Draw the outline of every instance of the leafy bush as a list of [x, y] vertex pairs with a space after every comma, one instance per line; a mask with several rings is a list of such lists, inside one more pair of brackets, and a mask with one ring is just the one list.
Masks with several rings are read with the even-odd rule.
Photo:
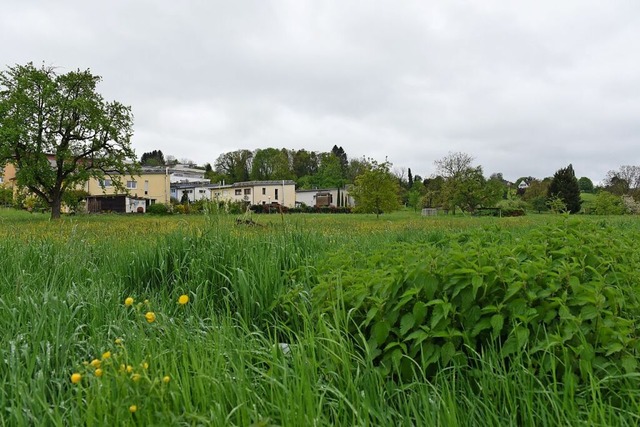
[[7, 188], [0, 186], [0, 206], [10, 206], [13, 202], [13, 191], [11, 188]]
[[586, 381], [591, 373], [599, 376], [635, 372], [640, 351], [637, 321], [640, 315], [637, 286], [640, 281], [639, 261], [634, 242], [640, 237], [609, 227], [566, 220], [562, 227], [549, 226], [529, 232], [517, 240], [507, 231], [492, 230], [460, 233], [452, 240], [420, 244], [398, 244], [371, 252], [351, 250], [337, 253], [324, 266], [325, 273], [314, 291], [314, 302], [319, 311], [348, 316], [352, 337], [356, 340], [364, 339], [363, 344], [380, 368], [396, 375], [411, 376], [416, 365], [429, 375], [450, 364], [471, 365], [477, 354], [496, 349], [507, 365], [512, 358], [525, 352], [531, 369], [542, 378], [556, 379], [560, 377]]
[[596, 196], [593, 205], [593, 212], [598, 215], [620, 215], [624, 214], [627, 210], [621, 197], [613, 194], [606, 191], [600, 191]]
[[166, 215], [171, 213], [167, 205], [159, 203], [155, 203], [147, 207], [147, 213], [159, 215]]

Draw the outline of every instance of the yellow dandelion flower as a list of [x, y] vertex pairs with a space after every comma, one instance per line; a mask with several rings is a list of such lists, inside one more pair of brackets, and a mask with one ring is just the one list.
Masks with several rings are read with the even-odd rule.
[[71, 376], [71, 382], [74, 384], [76, 384], [80, 382], [82, 378], [82, 375], [78, 373], [73, 373]]
[[164, 376], [163, 378], [163, 382], [165, 383], [169, 383], [171, 379], [170, 376], [166, 375], [168, 376]]
[[146, 369], [144, 370], [148, 369], [149, 365], [147, 362], [143, 362], [141, 365], [143, 369]]
[[148, 323], [152, 323], [156, 320], [156, 316], [154, 312], [147, 312], [145, 315], [145, 319], [146, 319]]
[[137, 374], [133, 374], [131, 378], [134, 382], [138, 382], [141, 378], [141, 375], [136, 373]]
[[99, 368], [95, 370], [95, 373], [96, 377], [101, 377], [103, 374], [103, 370]]
[[95, 368], [99, 368], [101, 365], [101, 361], [97, 359], [93, 359], [90, 363], [91, 366]]
[[127, 297], [124, 302], [124, 303], [126, 306], [130, 306], [133, 305], [134, 301], [135, 300], [131, 297]]
[[126, 368], [126, 372], [129, 373], [133, 372], [133, 367], [131, 365], [127, 365]]
[[115, 338], [115, 344], [117, 345], [121, 345], [123, 344], [123, 340], [121, 338], [117, 338], [116, 340]]
[[102, 354], [102, 358], [103, 360], [108, 359], [111, 357], [111, 352], [109, 351], [107, 351]]
[[130, 413], [135, 413], [137, 410], [137, 406], [135, 405], [131, 405], [129, 408]]
[[179, 297], [178, 302], [180, 305], [184, 305], [188, 303], [189, 301], [189, 296], [184, 294]]

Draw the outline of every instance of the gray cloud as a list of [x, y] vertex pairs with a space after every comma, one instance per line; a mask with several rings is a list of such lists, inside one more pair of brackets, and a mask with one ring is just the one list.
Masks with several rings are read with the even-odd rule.
[[640, 3], [629, 1], [458, 1], [442, 3], [416, 1], [316, 2], [301, 0], [277, 1], [114, 1], [110, 2], [7, 0], [0, 18], [1, 64], [44, 62], [62, 69], [89, 68], [104, 78], [99, 90], [107, 97], [132, 106], [136, 118], [134, 144], [138, 153], [155, 149], [202, 163], [214, 161], [223, 152], [241, 148], [282, 147], [328, 151], [335, 144], [342, 146], [350, 157], [368, 156], [381, 160], [386, 157], [398, 167], [408, 167], [424, 177], [434, 172], [433, 161], [452, 151], [464, 151], [474, 156], [487, 174], [501, 171], [510, 180], [525, 175], [544, 177], [572, 162], [577, 174], [599, 180], [622, 164], [639, 164], [640, 57], [635, 46], [640, 38]]

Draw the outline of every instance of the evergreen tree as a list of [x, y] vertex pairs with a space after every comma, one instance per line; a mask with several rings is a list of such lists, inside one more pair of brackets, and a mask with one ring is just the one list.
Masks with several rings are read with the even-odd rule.
[[552, 198], [557, 197], [561, 199], [570, 213], [576, 213], [580, 211], [581, 207], [580, 188], [571, 163], [568, 167], [560, 169], [555, 173], [548, 190], [548, 197]]
[[334, 145], [331, 152], [334, 155], [339, 159], [340, 165], [342, 172], [343, 176], [345, 174], [349, 163], [348, 164], [348, 159], [346, 153], [342, 147], [338, 147], [337, 145]]
[[152, 151], [143, 153], [141, 157], [140, 164], [144, 166], [164, 166], [165, 162], [164, 156], [161, 150], [154, 150]]

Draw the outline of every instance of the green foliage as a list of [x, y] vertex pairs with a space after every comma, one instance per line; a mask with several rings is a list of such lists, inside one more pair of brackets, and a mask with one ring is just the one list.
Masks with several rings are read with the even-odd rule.
[[399, 198], [398, 200], [399, 188], [397, 180], [390, 174], [388, 161], [379, 165], [376, 161], [371, 161], [371, 168], [366, 171], [357, 177], [355, 185], [350, 194], [354, 199], [356, 203], [355, 212], [368, 213], [375, 213], [377, 217], [384, 212], [391, 212], [400, 208]]
[[[540, 380], [552, 383], [568, 376], [575, 382], [589, 381], [592, 375], [601, 378], [635, 372], [640, 354], [637, 319], [640, 314], [640, 304], [636, 285], [640, 279], [635, 258], [635, 236], [615, 228], [588, 223], [567, 221], [563, 225], [542, 227], [515, 239], [510, 233], [493, 229], [475, 232], [464, 232], [449, 238], [419, 245], [402, 243], [378, 250], [339, 252], [322, 266], [325, 272], [314, 292], [315, 302], [321, 310], [330, 313], [348, 313], [353, 337], [357, 341], [363, 338], [368, 353], [383, 371], [405, 378], [412, 377], [418, 365], [430, 375], [436, 375], [440, 368], [453, 365], [473, 367], [476, 356], [496, 347], [502, 363], [506, 364], [525, 351], [528, 363]], [[612, 238], [616, 238], [616, 245], [609, 244]]]
[[216, 174], [227, 182], [225, 183], [231, 183], [247, 181], [250, 179], [250, 172], [253, 154], [250, 150], [243, 149], [221, 154], [216, 161], [214, 167]]
[[547, 199], [546, 204], [551, 212], [555, 214], [563, 213], [567, 212], [567, 206], [564, 200], [558, 196], [552, 196]]
[[87, 191], [83, 190], [67, 190], [63, 195], [63, 202], [68, 208], [72, 212], [76, 213], [82, 210], [82, 204], [90, 195]]
[[581, 206], [580, 189], [571, 163], [568, 167], [559, 169], [555, 174], [549, 186], [548, 195], [550, 198], [557, 197], [563, 202], [567, 211], [571, 213], [579, 213]]
[[289, 162], [288, 152], [284, 149], [268, 148], [256, 150], [251, 165], [251, 171], [250, 176], [251, 180], [276, 180], [289, 179], [293, 178]]
[[134, 150], [130, 146], [133, 118], [130, 108], [116, 102], [107, 102], [95, 91], [100, 78], [89, 71], [73, 71], [59, 75], [50, 67], [37, 68], [31, 63], [23, 66], [17, 65], [0, 74], [0, 166], [10, 161], [17, 167], [16, 180], [18, 185], [27, 189], [51, 207], [51, 218], [59, 218], [63, 193], [83, 184], [91, 178], [103, 178], [108, 171], [117, 171], [117, 176], [112, 177], [118, 185], [119, 175], [137, 173]]
[[160, 203], [156, 203], [149, 205], [146, 210], [147, 213], [157, 215], [166, 215], [171, 213], [168, 206], [164, 204]]
[[592, 181], [587, 177], [581, 177], [578, 181], [578, 185], [581, 192], [586, 193], [593, 193], [594, 191], [594, 185]]
[[152, 151], [143, 153], [140, 160], [140, 164], [143, 166], [165, 166], [165, 161], [164, 156], [161, 150], [154, 150]]
[[547, 198], [543, 196], [538, 196], [531, 199], [530, 200], [530, 204], [532, 209], [539, 213], [542, 213], [543, 211], [547, 211], [549, 208], [547, 204]]
[[[556, 295], [566, 306], [594, 290], [605, 296], [599, 329], [605, 340], [614, 331], [631, 340], [638, 335], [610, 322], [608, 310], [630, 286], [637, 288], [638, 258], [633, 246], [640, 236], [640, 227], [634, 218], [577, 218], [586, 222], [568, 234], [562, 217], [547, 215], [501, 221], [490, 218], [429, 218], [428, 225], [409, 210], [390, 214], [385, 221], [346, 215], [288, 216], [283, 224], [279, 215], [260, 217], [262, 227], [236, 227], [234, 215], [192, 216], [103, 215], [67, 217], [52, 223], [43, 215], [0, 209], [0, 324], [0, 359], [4, 364], [0, 372], [0, 425], [130, 425], [329, 426], [622, 425], [639, 424], [640, 387], [637, 373], [601, 376], [596, 367], [588, 382], [563, 366], [583, 365], [590, 355], [589, 348], [576, 359], [576, 336], [590, 329], [596, 318], [582, 320], [578, 332], [559, 345], [551, 337], [548, 354], [551, 375], [532, 362], [529, 347], [505, 357], [499, 340], [462, 360], [459, 349], [442, 341], [439, 357], [455, 351], [446, 370], [414, 363], [415, 374], [407, 380], [378, 369], [349, 320], [351, 314], [340, 296], [333, 299], [336, 310], [318, 314], [315, 303], [317, 278], [340, 285], [338, 274], [360, 286], [374, 273], [386, 287], [387, 276], [399, 278], [408, 267], [415, 267], [409, 281], [446, 270], [445, 285], [465, 288], [465, 282], [479, 283], [464, 269], [478, 271], [483, 281], [478, 292], [500, 280], [525, 284], [513, 298], [528, 298], [528, 289], [540, 290], [545, 279], [552, 289], [564, 286]], [[409, 302], [412, 318], [403, 314], [389, 330], [390, 337], [402, 328], [409, 335], [419, 328], [424, 307]], [[486, 335], [515, 329], [506, 318], [491, 315]], [[605, 288], [587, 282], [591, 268], [605, 275]], [[108, 351], [112, 357], [102, 360], [102, 378], [88, 362]], [[437, 303], [429, 305], [421, 326], [430, 327]], [[636, 309], [637, 301], [630, 298], [616, 314], [625, 315]], [[425, 247], [443, 254], [419, 261]], [[614, 351], [606, 359], [616, 366], [624, 355]], [[69, 377], [74, 371], [84, 374], [81, 383], [72, 384]], [[438, 323], [461, 317], [459, 312], [450, 312]], [[132, 365], [132, 375], [121, 372], [119, 364]], [[155, 323], [145, 321], [147, 310], [156, 313]], [[191, 299], [184, 307], [177, 302], [183, 293]], [[580, 306], [571, 305], [568, 311], [582, 315]], [[570, 280], [576, 274], [587, 292]], [[628, 357], [624, 363], [630, 371], [636, 362]], [[122, 304], [127, 296], [136, 300], [132, 306]], [[593, 260], [587, 252], [595, 241]], [[485, 272], [491, 264], [504, 268]], [[135, 415], [129, 412], [130, 405], [138, 406]], [[375, 266], [368, 255], [377, 255]], [[527, 257], [529, 252], [547, 255]], [[633, 341], [621, 353], [635, 347]], [[367, 261], [376, 269], [364, 268]]]
[[593, 204], [593, 213], [599, 215], [623, 215], [627, 210], [623, 202], [622, 197], [611, 193], [607, 191], [601, 191], [596, 194]]
[[465, 153], [456, 152], [449, 154], [443, 158], [434, 162], [438, 171], [444, 182], [434, 182], [430, 190], [437, 188], [436, 198], [440, 201], [443, 207], [455, 210], [456, 205], [465, 211], [473, 213], [479, 207], [491, 207], [502, 198], [504, 191], [504, 186], [500, 179], [485, 180], [481, 166], [472, 167], [473, 157]]
[[0, 206], [11, 206], [13, 203], [13, 192], [12, 188], [6, 188], [0, 185]]

